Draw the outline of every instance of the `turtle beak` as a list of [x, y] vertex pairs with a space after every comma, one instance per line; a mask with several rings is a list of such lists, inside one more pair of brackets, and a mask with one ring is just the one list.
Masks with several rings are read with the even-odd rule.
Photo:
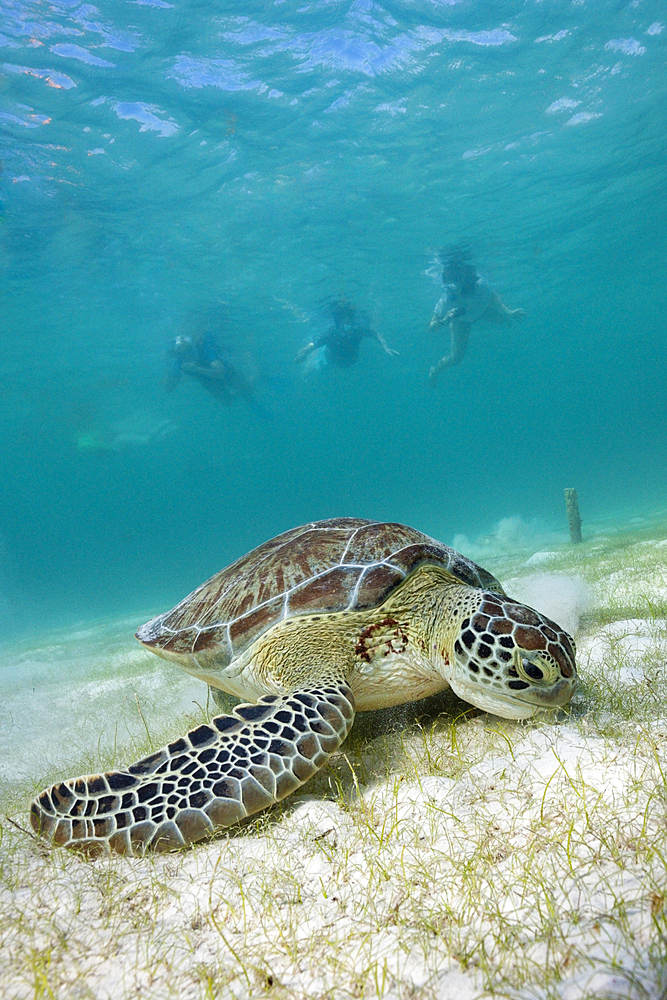
[[570, 679], [562, 678], [552, 686], [544, 689], [534, 687], [520, 693], [519, 697], [524, 701], [537, 707], [548, 708], [562, 707], [569, 703], [577, 686], [577, 680], [576, 676]]

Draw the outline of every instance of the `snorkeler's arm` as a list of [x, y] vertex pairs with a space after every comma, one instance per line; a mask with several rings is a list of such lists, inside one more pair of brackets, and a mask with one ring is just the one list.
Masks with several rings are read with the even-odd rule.
[[368, 330], [368, 336], [377, 340], [382, 347], [386, 354], [390, 356], [399, 356], [399, 352], [396, 350], [389, 347], [384, 338], [381, 334], [373, 330]]
[[450, 292], [446, 291], [444, 295], [440, 298], [435, 307], [433, 316], [430, 322], [430, 329], [436, 329], [440, 326], [447, 326], [452, 319], [465, 315], [465, 308], [458, 306], [452, 306], [452, 300], [450, 297]]
[[430, 328], [434, 329], [435, 328], [442, 325], [447, 326], [452, 319], [463, 316], [465, 313], [465, 309], [461, 307], [455, 307], [450, 309], [443, 315], [438, 314], [436, 306], [436, 310], [430, 323]]
[[316, 345], [314, 341], [312, 341], [300, 349], [295, 358], [295, 363], [302, 363], [309, 354], [316, 349]]
[[510, 309], [503, 303], [498, 294], [494, 292], [489, 302], [488, 311], [494, 314], [498, 318], [505, 321], [516, 320], [522, 320], [526, 318], [526, 312], [521, 309]]
[[433, 316], [430, 323], [430, 328], [434, 328], [442, 323], [444, 314], [446, 313], [448, 304], [448, 297], [445, 293], [438, 301], [435, 306]]
[[333, 330], [327, 330], [299, 350], [295, 358], [295, 363], [302, 363], [308, 355], [326, 344], [330, 335]]

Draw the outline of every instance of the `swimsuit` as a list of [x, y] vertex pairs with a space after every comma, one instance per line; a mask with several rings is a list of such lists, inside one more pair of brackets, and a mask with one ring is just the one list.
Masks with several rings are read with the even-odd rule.
[[484, 279], [479, 278], [474, 291], [471, 295], [466, 295], [458, 291], [457, 286], [449, 284], [444, 286], [445, 292], [436, 305], [434, 313], [438, 319], [443, 319], [452, 308], [460, 308], [464, 310], [462, 315], [457, 318], [466, 323], [475, 323], [483, 317], [488, 308], [492, 305], [494, 294]]

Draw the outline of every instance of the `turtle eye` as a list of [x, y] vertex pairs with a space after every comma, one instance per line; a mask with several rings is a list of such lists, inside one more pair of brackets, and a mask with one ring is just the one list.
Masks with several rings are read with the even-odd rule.
[[544, 679], [543, 671], [534, 663], [525, 657], [523, 657], [522, 660], [523, 673], [534, 681], [540, 681]]

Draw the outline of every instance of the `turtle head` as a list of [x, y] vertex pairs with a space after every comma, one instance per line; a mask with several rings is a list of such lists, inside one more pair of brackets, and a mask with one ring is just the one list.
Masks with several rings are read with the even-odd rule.
[[503, 595], [482, 591], [476, 610], [468, 609], [454, 640], [448, 680], [453, 690], [459, 697], [481, 709], [502, 717], [517, 719], [531, 717], [538, 709], [563, 706], [569, 702], [577, 684], [574, 640], [561, 627], [536, 611]]

